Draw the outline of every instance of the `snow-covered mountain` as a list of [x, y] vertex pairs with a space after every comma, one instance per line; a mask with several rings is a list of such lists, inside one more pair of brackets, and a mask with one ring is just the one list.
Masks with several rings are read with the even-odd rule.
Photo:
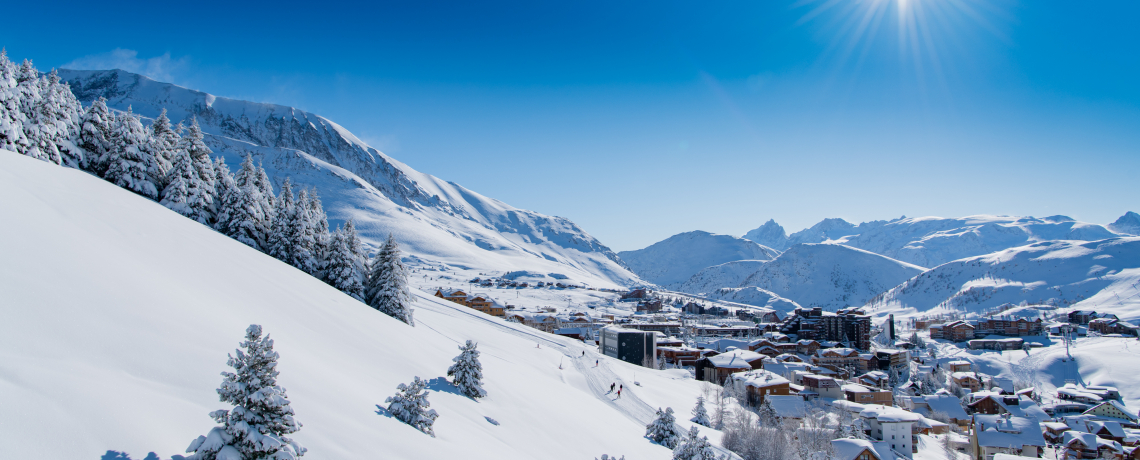
[[[807, 229], [791, 234], [781, 246], [779, 237], [784, 231], [773, 220], [748, 233], [744, 237], [762, 244], [772, 244], [778, 251], [797, 244], [812, 243], [841, 244], [881, 254], [891, 258], [925, 267], [934, 267], [953, 260], [986, 254], [1035, 242], [1058, 240], [1075, 240], [1092, 241], [1120, 236], [1102, 225], [1080, 222], [1066, 216], [1054, 216], [1042, 218], [979, 215], [957, 218], [925, 217], [866, 222], [856, 225], [837, 218], [826, 219]], [[1118, 221], [1121, 229], [1128, 228], [1130, 221], [1127, 215]]]
[[1079, 241], [1053, 241], [1036, 243], [944, 264], [898, 285], [869, 304], [876, 314], [912, 315], [930, 313], [946, 313], [985, 314], [1004, 304], [1045, 304], [1065, 309], [1087, 309], [1117, 314], [1122, 320], [1140, 320], [1140, 237], [1122, 237], [1089, 242]]
[[1120, 234], [1135, 236], [1140, 236], [1140, 214], [1130, 211], [1112, 223], [1108, 225], [1109, 229]]
[[706, 294], [707, 298], [763, 307], [783, 313], [793, 311], [801, 305], [789, 299], [784, 298], [774, 293], [754, 286], [749, 287], [731, 288], [721, 288]]
[[675, 235], [643, 249], [618, 253], [619, 257], [638, 275], [645, 280], [662, 286], [672, 286], [687, 280], [694, 274], [707, 267], [733, 261], [744, 260], [772, 260], [779, 252], [743, 238], [700, 231], [693, 231]]
[[[792, 247], [771, 261], [737, 261], [707, 268], [680, 285], [678, 290], [691, 293], [701, 293], [712, 298], [741, 295], [731, 291], [721, 291], [721, 288], [736, 288], [757, 287], [809, 308], [818, 306], [828, 310], [862, 305], [880, 293], [926, 270], [925, 268], [903, 262], [864, 250], [836, 244], [800, 244]], [[742, 303], [751, 303], [742, 299], [736, 301]]]
[[60, 70], [59, 75], [70, 84], [77, 97], [86, 104], [99, 97], [106, 97], [108, 106], [122, 111], [131, 106], [136, 114], [155, 118], [164, 107], [173, 123], [195, 116], [207, 134], [206, 143], [235, 170], [247, 153], [263, 165], [278, 187], [287, 176], [302, 187], [317, 187], [333, 226], [351, 217], [365, 242], [372, 247], [392, 232], [412, 257], [411, 262], [501, 272], [520, 270], [557, 274], [596, 286], [628, 285], [641, 283], [614, 252], [567, 219], [520, 209], [416, 170], [372, 148], [333, 121], [295, 108], [218, 97], [120, 70], [102, 71]]
[[[215, 425], [208, 412], [229, 407], [219, 401], [220, 374], [250, 323], [262, 324], [280, 353], [279, 378], [303, 427], [292, 437], [310, 450], [304, 458], [478, 459], [595, 458], [603, 453], [647, 460], [672, 458], [671, 450], [644, 439], [645, 427], [658, 407], [672, 407], [685, 414], [700, 394], [699, 382], [673, 371], [658, 371], [608, 359], [582, 343], [497, 319], [415, 289], [415, 328], [386, 316], [306, 274], [148, 200], [88, 174], [0, 150], [0, 210], [6, 225], [0, 226], [0, 356], [0, 459], [94, 459], [113, 449], [142, 459], [149, 450], [169, 459]], [[428, 380], [429, 403], [439, 414], [432, 438], [392, 418], [383, 408], [398, 386], [416, 376]], [[460, 394], [445, 377], [460, 344], [469, 339], [478, 341], [488, 397], [474, 401]], [[620, 400], [606, 393], [612, 382], [627, 384]], [[702, 428], [716, 442], [721, 434]], [[687, 431], [687, 417], [678, 417]]]

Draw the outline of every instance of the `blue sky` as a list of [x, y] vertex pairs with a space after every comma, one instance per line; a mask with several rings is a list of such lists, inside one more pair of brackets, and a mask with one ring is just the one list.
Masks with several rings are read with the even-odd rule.
[[14, 59], [33, 58], [39, 67], [121, 67], [222, 96], [292, 105], [327, 116], [408, 165], [519, 207], [570, 218], [616, 250], [636, 249], [680, 232], [697, 229], [739, 235], [773, 217], [791, 233], [830, 216], [860, 221], [924, 215], [957, 216], [980, 213], [1042, 216], [1060, 214], [1103, 224], [1140, 207], [1140, 44], [1140, 3], [1129, 1], [1088, 2], [977, 0], [821, 0], [815, 1], [633, 2], [401, 2], [397, 4], [237, 3], [21, 2], [11, 7], [0, 41]]

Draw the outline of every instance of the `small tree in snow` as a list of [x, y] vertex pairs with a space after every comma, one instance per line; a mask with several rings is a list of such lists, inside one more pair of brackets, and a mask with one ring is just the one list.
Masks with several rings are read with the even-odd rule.
[[349, 219], [341, 230], [334, 232], [330, 239], [328, 246], [329, 252], [324, 265], [324, 280], [330, 285], [359, 300], [363, 300], [363, 282], [365, 271], [363, 251], [355, 230], [353, 221]]
[[448, 370], [447, 375], [453, 378], [453, 382], [462, 393], [472, 398], [480, 398], [486, 396], [486, 391], [481, 388], [483, 375], [481, 365], [478, 358], [479, 354], [473, 341], [467, 340], [465, 345], [460, 347], [461, 354], [453, 359], [454, 363]]
[[704, 403], [705, 400], [703, 396], [698, 396], [697, 403], [692, 412], [694, 416], [690, 421], [706, 427], [711, 427], [711, 422], [707, 412]]
[[680, 435], [676, 432], [674, 412], [670, 406], [663, 411], [658, 408], [655, 420], [647, 426], [646, 437], [659, 444], [671, 449], [676, 447], [680, 439]]
[[402, 262], [398, 246], [392, 234], [389, 234], [388, 238], [372, 262], [372, 269], [365, 286], [365, 300], [367, 304], [388, 315], [414, 326], [413, 311], [410, 305], [413, 300], [407, 281], [407, 271]]
[[397, 419], [412, 426], [418, 430], [435, 437], [432, 426], [438, 415], [436, 411], [430, 408], [430, 404], [427, 400], [427, 394], [425, 390], [426, 382], [416, 376], [411, 384], [400, 384], [398, 388], [399, 392], [394, 396], [387, 398], [388, 410]]
[[716, 460], [717, 458], [713, 449], [706, 436], [705, 437], [699, 436], [699, 431], [697, 427], [693, 426], [688, 433], [687, 437], [680, 443], [676, 447], [673, 452], [673, 460]]
[[307, 449], [284, 435], [298, 431], [301, 425], [292, 418], [294, 414], [284, 388], [277, 385], [276, 379], [279, 373], [276, 369], [278, 355], [273, 349], [273, 342], [268, 335], [262, 337], [261, 325], [251, 325], [246, 331], [245, 339], [235, 356], [231, 355], [227, 364], [236, 372], [223, 372], [224, 380], [218, 391], [221, 401], [233, 404], [234, 409], [211, 412], [210, 416], [223, 426], [216, 427], [204, 436], [200, 436], [187, 448], [188, 460], [262, 459], [291, 460], [303, 455]]

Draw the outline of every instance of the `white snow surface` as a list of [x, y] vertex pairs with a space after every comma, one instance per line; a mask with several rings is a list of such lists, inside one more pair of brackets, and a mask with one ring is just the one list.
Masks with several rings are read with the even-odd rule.
[[130, 106], [137, 115], [153, 118], [165, 107], [173, 124], [196, 116], [206, 136], [206, 143], [235, 171], [247, 153], [264, 166], [278, 190], [286, 177], [291, 177], [296, 191], [306, 187], [317, 187], [333, 228], [348, 218], [355, 220], [358, 233], [371, 252], [392, 232], [410, 258], [412, 266], [440, 264], [496, 272], [530, 270], [541, 273], [564, 273], [573, 281], [599, 287], [617, 287], [642, 283], [611, 250], [569, 220], [520, 209], [427, 174], [421, 173], [365, 144], [342, 127], [325, 118], [291, 107], [230, 99], [160, 82], [122, 70], [100, 71], [59, 70], [59, 75], [85, 105], [98, 97], [106, 97], [108, 107], [124, 111]]
[[[792, 247], [771, 261], [738, 261], [707, 268], [680, 285], [678, 291], [700, 293], [713, 298], [723, 295], [725, 300], [738, 295], [735, 291], [719, 291], [723, 287], [736, 288], [756, 287], [794, 302], [806, 308], [819, 307], [832, 311], [838, 308], [861, 306], [877, 295], [922, 272], [924, 268], [863, 250], [836, 244], [801, 244]], [[744, 299], [732, 301], [753, 304]], [[757, 297], [760, 301], [767, 302], [762, 295]]]
[[[773, 221], [747, 233], [744, 237], [781, 251], [797, 244], [810, 243], [841, 244], [873, 252], [923, 267], [934, 267], [954, 260], [991, 253], [1036, 242], [1055, 240], [1076, 240], [1091, 241], [1121, 236], [1105, 226], [1077, 221], [1067, 216], [1053, 216], [1042, 218], [981, 215], [957, 218], [923, 217], [867, 222], [856, 225], [839, 218], [826, 219], [815, 225], [782, 239], [783, 229]], [[1130, 228], [1127, 214], [1118, 221], [1120, 230]]]
[[[876, 316], [894, 313], [898, 316], [920, 316], [925, 314], [950, 312], [978, 315], [988, 313], [1004, 304], [1048, 305], [1061, 312], [1077, 309], [1116, 314], [1120, 319], [1132, 322], [1140, 321], [1140, 237], [1125, 237], [1093, 241], [1054, 241], [1037, 243], [944, 264], [896, 286], [869, 305]], [[1041, 316], [1039, 310], [1025, 310], [1022, 315]]]
[[673, 287], [685, 281], [704, 268], [738, 260], [770, 260], [776, 257], [779, 252], [743, 238], [700, 231], [693, 231], [676, 235], [639, 250], [618, 252], [619, 257], [637, 274], [644, 280], [663, 286]]
[[[643, 459], [671, 459], [671, 451], [642, 438], [656, 408], [668, 406], [686, 414], [700, 392], [698, 383], [675, 372], [651, 370], [599, 357], [592, 347], [487, 316], [416, 290], [415, 328], [379, 313], [307, 275], [160, 206], [78, 170], [63, 168], [10, 152], [0, 150], [0, 210], [7, 222], [0, 230], [0, 424], [0, 458], [96, 458], [108, 450], [128, 452], [137, 459], [152, 451], [167, 459], [214, 426], [207, 412], [225, 407], [216, 394], [228, 353], [233, 353], [249, 323], [262, 324], [280, 353], [280, 379], [304, 428], [293, 436], [310, 450], [306, 458], [465, 458], [474, 459], [593, 458], [605, 453]], [[429, 381], [431, 407], [439, 412], [434, 439], [387, 416], [376, 406], [416, 375]], [[479, 343], [488, 396], [476, 402], [461, 396], [442, 377], [467, 338]], [[612, 381], [626, 384], [620, 401], [605, 393]], [[717, 442], [719, 432], [701, 429]]]

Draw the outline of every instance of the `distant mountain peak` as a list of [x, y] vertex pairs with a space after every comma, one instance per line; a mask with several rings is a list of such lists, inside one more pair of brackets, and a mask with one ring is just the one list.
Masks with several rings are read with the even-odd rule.
[[770, 219], [760, 227], [746, 233], [743, 238], [771, 248], [780, 251], [785, 250], [788, 245], [788, 237], [784, 228], [777, 223], [774, 219]]
[[1124, 234], [1140, 236], [1140, 214], [1135, 212], [1129, 211], [1112, 223], [1108, 225], [1109, 229], [1115, 232]]

